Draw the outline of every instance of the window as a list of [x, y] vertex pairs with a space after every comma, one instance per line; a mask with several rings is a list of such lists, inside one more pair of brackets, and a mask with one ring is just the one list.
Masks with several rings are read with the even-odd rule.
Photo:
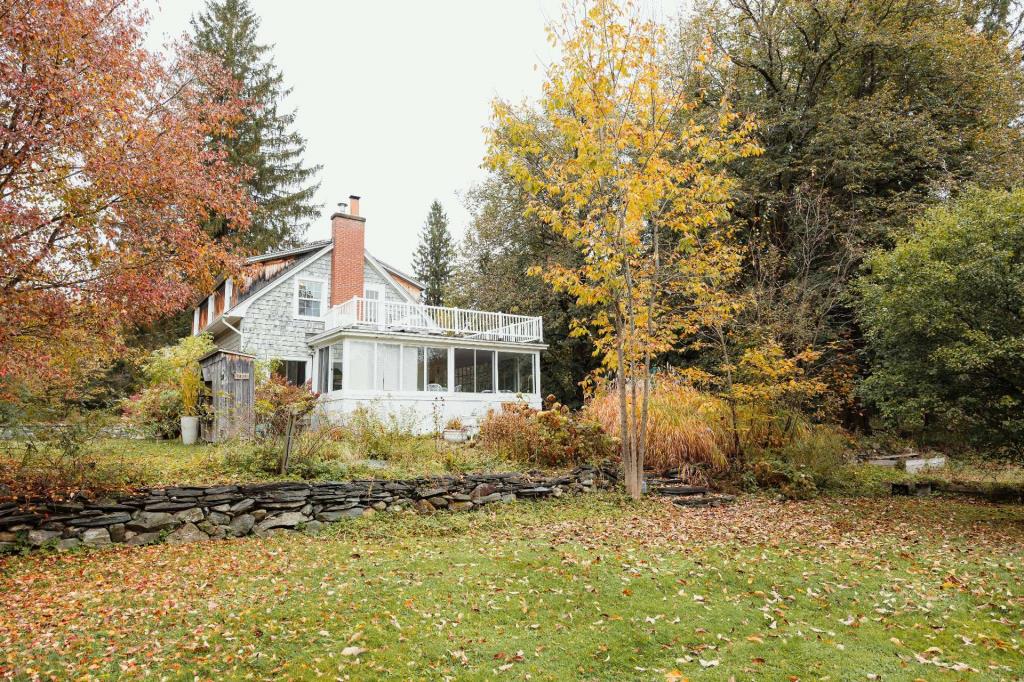
[[468, 349], [456, 348], [453, 353], [454, 365], [454, 385], [453, 390], [456, 392], [475, 392], [474, 350]]
[[533, 358], [532, 354], [498, 352], [498, 390], [502, 393], [534, 393]]
[[330, 390], [328, 382], [330, 365], [330, 347], [324, 347], [317, 350], [317, 384], [316, 388], [318, 392], [323, 393]]
[[298, 317], [317, 318], [321, 317], [322, 313], [323, 304], [324, 283], [316, 280], [298, 279], [296, 286], [296, 292], [297, 302], [296, 313]]
[[488, 393], [493, 392], [493, 351], [456, 348], [453, 352], [453, 362], [455, 378], [453, 391], [458, 392], [467, 392]]
[[481, 393], [494, 393], [494, 380], [493, 376], [494, 360], [494, 351], [475, 350], [476, 380], [476, 392]]
[[396, 344], [377, 344], [377, 379], [375, 388], [384, 391], [395, 391], [399, 390], [400, 368], [400, 346]]
[[402, 383], [401, 390], [406, 391], [424, 391], [424, 386], [425, 368], [424, 351], [423, 347], [404, 346], [402, 351], [403, 355], [402, 378]]
[[352, 390], [371, 390], [373, 386], [374, 366], [374, 344], [370, 342], [349, 341], [349, 374], [347, 378], [348, 384], [346, 388]]
[[280, 376], [286, 379], [287, 382], [300, 387], [306, 383], [306, 361], [302, 360], [286, 360], [280, 362], [276, 369], [276, 373]]
[[447, 391], [448, 383], [448, 351], [444, 348], [429, 347], [425, 349], [426, 367], [426, 390], [431, 391], [440, 392]]
[[383, 291], [380, 287], [372, 286], [366, 286], [364, 289], [365, 306], [364, 317], [364, 321], [369, 322], [381, 322], [382, 302], [384, 299]]
[[343, 384], [343, 344], [339, 343], [331, 346], [331, 390], [336, 391], [342, 390]]

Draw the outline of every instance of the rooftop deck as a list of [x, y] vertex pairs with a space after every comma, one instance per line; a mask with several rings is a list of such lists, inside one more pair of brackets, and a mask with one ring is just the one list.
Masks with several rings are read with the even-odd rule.
[[543, 318], [494, 312], [471, 310], [440, 306], [434, 306], [356, 297], [340, 305], [330, 308], [325, 316], [325, 332], [340, 328], [351, 328], [452, 336], [478, 340], [520, 343], [543, 342]]

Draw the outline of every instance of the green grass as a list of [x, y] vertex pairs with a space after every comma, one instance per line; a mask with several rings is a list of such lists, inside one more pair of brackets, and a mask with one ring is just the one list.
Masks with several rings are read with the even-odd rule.
[[426, 517], [382, 515], [338, 525], [317, 538], [295, 534], [172, 547], [160, 546], [7, 558], [0, 566], [0, 672], [16, 679], [138, 679], [569, 680], [764, 679], [901, 680], [1020, 679], [1024, 628], [1024, 510], [1018, 507], [969, 504], [943, 499], [835, 499], [783, 504], [750, 497], [729, 508], [682, 511], [656, 500], [633, 504], [610, 494], [539, 503], [518, 503], [483, 512]]

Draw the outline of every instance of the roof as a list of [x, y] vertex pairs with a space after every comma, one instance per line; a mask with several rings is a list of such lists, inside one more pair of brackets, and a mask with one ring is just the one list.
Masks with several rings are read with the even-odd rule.
[[426, 288], [424, 284], [415, 277], [406, 273], [383, 261], [378, 258], [374, 257], [378, 264], [388, 271], [417, 286], [422, 289]]
[[251, 264], [286, 257], [303, 254], [312, 251], [318, 250], [333, 243], [329, 239], [310, 242], [291, 248], [283, 250], [270, 252], [256, 256], [250, 257], [246, 259], [246, 264]]

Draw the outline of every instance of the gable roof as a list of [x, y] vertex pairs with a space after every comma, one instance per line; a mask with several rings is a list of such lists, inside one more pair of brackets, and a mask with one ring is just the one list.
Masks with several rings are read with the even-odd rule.
[[421, 290], [426, 288], [425, 284], [415, 277], [393, 266], [375, 257], [374, 257], [378, 264], [390, 273], [399, 277], [407, 281], [420, 288]]
[[278, 251], [273, 251], [259, 255], [250, 257], [246, 259], [246, 264], [252, 264], [269, 260], [273, 260], [306, 253], [317, 250], [332, 244], [330, 239], [310, 242], [291, 248]]
[[[242, 316], [252, 302], [273, 289], [290, 276], [304, 269], [325, 254], [330, 253], [334, 248], [333, 240], [320, 240], [290, 249], [265, 254], [247, 259], [247, 263], [252, 264], [278, 259], [295, 257], [294, 261], [275, 273], [270, 277], [255, 284], [247, 290], [245, 297], [240, 299], [229, 309], [221, 313], [225, 318], [230, 312], [235, 316]], [[410, 302], [417, 303], [416, 298], [404, 287], [394, 280], [391, 273], [412, 282], [417, 286], [421, 286], [416, 280], [390, 266], [385, 265], [364, 249], [364, 259], [372, 267], [404, 297]]]

